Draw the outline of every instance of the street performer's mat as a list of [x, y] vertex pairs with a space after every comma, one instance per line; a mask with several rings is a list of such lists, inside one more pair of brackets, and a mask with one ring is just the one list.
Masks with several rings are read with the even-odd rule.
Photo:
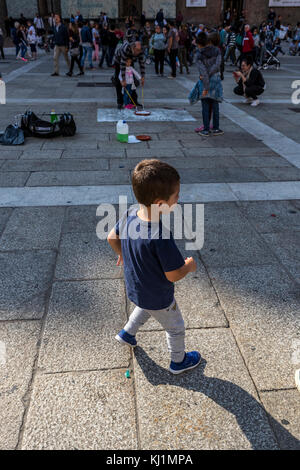
[[105, 108], [101, 109], [98, 109], [97, 116], [97, 122], [116, 122], [120, 120], [133, 121], [139, 122], [140, 121], [176, 121], [180, 122], [187, 121], [197, 121], [190, 113], [185, 110], [179, 109], [159, 109], [155, 108], [147, 109], [152, 113], [148, 116], [143, 116], [135, 114], [134, 110], [127, 109], [119, 110], [116, 108], [111, 109], [109, 108]]

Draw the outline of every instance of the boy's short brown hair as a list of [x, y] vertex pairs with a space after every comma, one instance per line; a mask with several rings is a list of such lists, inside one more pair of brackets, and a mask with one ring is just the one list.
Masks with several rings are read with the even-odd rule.
[[139, 162], [135, 168], [132, 175], [132, 184], [134, 193], [138, 202], [149, 208], [157, 199], [159, 199], [167, 201], [176, 190], [176, 186], [180, 181], [180, 177], [176, 169], [168, 164], [156, 159], [150, 159]]

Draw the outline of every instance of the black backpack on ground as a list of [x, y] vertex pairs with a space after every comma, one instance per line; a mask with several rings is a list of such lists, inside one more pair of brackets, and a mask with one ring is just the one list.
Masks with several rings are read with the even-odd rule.
[[21, 128], [24, 132], [25, 136], [29, 136], [47, 138], [51, 138], [55, 137], [60, 136], [70, 137], [75, 135], [76, 131], [76, 125], [73, 116], [69, 113], [61, 114], [59, 120], [52, 123], [41, 119], [31, 111], [27, 111], [22, 117], [21, 124]]

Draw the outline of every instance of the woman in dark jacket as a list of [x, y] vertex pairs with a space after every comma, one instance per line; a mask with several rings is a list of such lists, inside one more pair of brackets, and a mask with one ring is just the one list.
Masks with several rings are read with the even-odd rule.
[[260, 71], [253, 67], [253, 59], [250, 55], [242, 60], [242, 64], [241, 65], [242, 71], [234, 72], [234, 76], [238, 86], [234, 89], [234, 93], [240, 96], [245, 96], [246, 100], [246, 103], [251, 104], [251, 106], [256, 106], [260, 103], [258, 97], [260, 95], [264, 92], [265, 82], [263, 77]]
[[74, 63], [76, 62], [78, 66], [80, 71], [77, 75], [84, 75], [83, 67], [81, 66], [80, 57], [80, 52], [79, 47], [80, 39], [78, 26], [74, 23], [70, 23], [69, 28], [70, 51], [71, 58], [71, 62], [70, 69], [68, 73], [65, 74], [70, 77], [71, 77], [73, 73]]

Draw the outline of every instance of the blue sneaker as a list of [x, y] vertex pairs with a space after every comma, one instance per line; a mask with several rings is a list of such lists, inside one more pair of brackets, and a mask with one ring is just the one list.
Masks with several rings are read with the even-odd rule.
[[135, 336], [129, 334], [123, 329], [116, 335], [115, 339], [121, 343], [124, 344], [126, 344], [131, 347], [134, 348], [137, 346], [137, 342], [135, 338]]
[[200, 361], [201, 361], [201, 357], [200, 353], [196, 351], [192, 351], [192, 352], [185, 353], [185, 357], [183, 361], [181, 363], [177, 363], [173, 361], [171, 361], [169, 371], [174, 374], [179, 374], [187, 370], [189, 370], [194, 368], [199, 365]]

